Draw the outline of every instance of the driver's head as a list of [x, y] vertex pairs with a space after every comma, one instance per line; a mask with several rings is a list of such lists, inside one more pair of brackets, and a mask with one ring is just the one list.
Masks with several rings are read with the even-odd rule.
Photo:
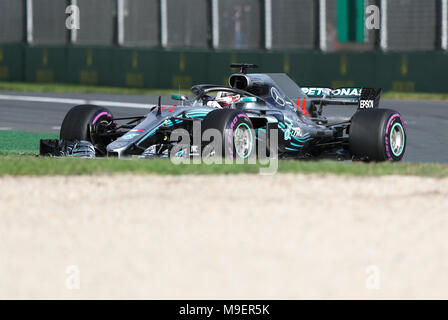
[[231, 93], [221, 92], [222, 93], [218, 94], [215, 100], [217, 102], [218, 102], [222, 109], [223, 108], [229, 108], [231, 107], [233, 103], [237, 103], [240, 99], [240, 95], [239, 94], [235, 94], [237, 95]]

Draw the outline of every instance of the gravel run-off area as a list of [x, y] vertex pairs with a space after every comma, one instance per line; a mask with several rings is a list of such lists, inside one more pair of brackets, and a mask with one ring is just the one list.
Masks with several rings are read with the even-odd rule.
[[249, 175], [191, 176], [113, 175], [62, 177], [0, 177], [0, 299], [13, 298], [100, 299], [104, 298], [167, 299], [285, 299], [343, 298], [372, 299], [393, 298], [448, 298], [448, 179], [409, 177], [357, 177], [278, 174], [272, 176]]

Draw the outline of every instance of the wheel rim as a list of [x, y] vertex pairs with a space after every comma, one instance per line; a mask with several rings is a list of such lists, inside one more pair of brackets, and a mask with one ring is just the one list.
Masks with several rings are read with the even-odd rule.
[[403, 126], [399, 123], [395, 123], [392, 127], [390, 135], [390, 140], [392, 152], [395, 156], [400, 156], [402, 153], [404, 148], [405, 142], [405, 136]]
[[253, 138], [251, 130], [249, 126], [245, 123], [240, 123], [237, 127], [234, 132], [234, 144], [236, 152], [237, 153], [239, 157], [244, 159], [248, 157], [251, 153], [252, 149], [252, 144], [253, 144], [252, 140]]

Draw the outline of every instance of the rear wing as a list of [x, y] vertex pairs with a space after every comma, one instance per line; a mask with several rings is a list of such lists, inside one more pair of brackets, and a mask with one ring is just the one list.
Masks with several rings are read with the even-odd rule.
[[310, 98], [318, 98], [322, 105], [358, 105], [358, 108], [362, 109], [373, 108], [378, 108], [382, 89], [380, 88], [338, 88], [334, 89], [330, 88], [323, 88], [301, 87], [302, 91]]

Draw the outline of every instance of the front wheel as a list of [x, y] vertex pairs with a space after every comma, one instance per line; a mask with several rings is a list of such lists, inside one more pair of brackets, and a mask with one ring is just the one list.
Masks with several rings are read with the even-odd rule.
[[[111, 142], [111, 139], [100, 135], [100, 133], [110, 126], [114, 127], [113, 117], [112, 113], [106, 108], [93, 105], [78, 105], [69, 110], [62, 123], [60, 131], [60, 139], [68, 141], [90, 141], [100, 153], [105, 153], [106, 145]], [[90, 129], [94, 124], [97, 129], [93, 133]]]
[[394, 110], [386, 109], [364, 109], [356, 112], [351, 119], [351, 124], [349, 130], [349, 139], [350, 151], [355, 159], [370, 161], [400, 161], [404, 156], [406, 145], [406, 128], [400, 114]]
[[[231, 160], [238, 159], [246, 159], [255, 155], [255, 135], [253, 125], [248, 116], [243, 112], [232, 109], [219, 109], [210, 112], [204, 119], [201, 124], [203, 137], [205, 137], [208, 142], [208, 135], [213, 136], [212, 140], [204, 149], [204, 154], [210, 153], [212, 155], [214, 150], [216, 155], [218, 155], [230, 158]], [[210, 133], [209, 129], [215, 130]], [[215, 136], [219, 134], [219, 137]], [[220, 154], [216, 152], [217, 150]]]

